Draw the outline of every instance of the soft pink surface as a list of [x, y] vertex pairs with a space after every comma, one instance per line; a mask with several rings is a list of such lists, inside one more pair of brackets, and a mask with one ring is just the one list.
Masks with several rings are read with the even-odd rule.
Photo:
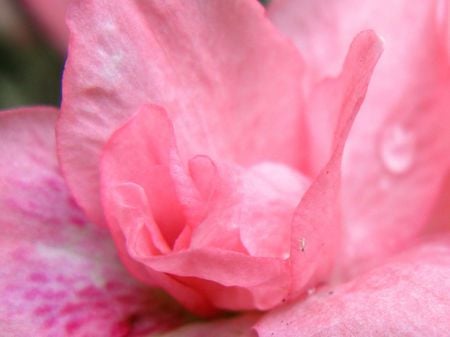
[[47, 34], [54, 46], [64, 52], [66, 51], [69, 34], [65, 21], [65, 13], [70, 0], [18, 0], [22, 2], [24, 7], [42, 27], [42, 32]]
[[265, 17], [263, 8], [255, 1], [236, 0], [186, 1], [124, 1], [119, 5], [107, 0], [97, 1], [75, 1], [70, 11], [68, 22], [72, 34], [64, 79], [62, 112], [58, 129], [58, 147], [63, 170], [76, 199], [96, 224], [104, 222], [99, 200], [99, 161], [102, 147], [113, 131], [126, 121], [143, 104], [154, 103], [163, 105], [173, 121], [182, 158], [201, 153], [219, 159], [249, 165], [261, 160], [273, 160], [297, 166], [304, 152], [302, 145], [302, 61], [294, 47], [279, 35]]
[[57, 167], [54, 140], [54, 129], [57, 111], [51, 108], [28, 108], [0, 113], [0, 278], [0, 335], [17, 337], [44, 336], [48, 337], [73, 336], [140, 336], [153, 332], [164, 331], [182, 323], [182, 310], [162, 294], [144, 287], [130, 278], [121, 266], [107, 233], [87, 223], [70, 196]]
[[255, 332], [251, 330], [253, 325], [257, 320], [259, 315], [248, 314], [244, 316], [235, 318], [218, 320], [205, 323], [198, 323], [185, 326], [168, 333], [164, 334], [158, 337], [232, 337], [256, 337]]
[[103, 205], [106, 217], [124, 261], [136, 276], [148, 283], [158, 285], [170, 293], [191, 310], [203, 314], [210, 312], [213, 307], [234, 310], [256, 309], [265, 310], [297, 296], [326, 276], [335, 258], [341, 233], [338, 204], [341, 154], [349, 129], [363, 99], [373, 69], [381, 52], [381, 44], [373, 32], [368, 31], [358, 35], [351, 47], [341, 75], [334, 82], [333, 97], [323, 96], [335, 110], [338, 118], [332, 131], [334, 150], [328, 155], [329, 163], [312, 183], [306, 178], [288, 166], [269, 162], [263, 162], [246, 168], [223, 161], [215, 161], [200, 152], [185, 160], [179, 152], [180, 139], [165, 111], [154, 105], [142, 107], [135, 116], [112, 136], [105, 147], [101, 169]]
[[[381, 59], [370, 85], [367, 98], [351, 132], [346, 146], [343, 165], [343, 211], [346, 233], [343, 248], [343, 263], [351, 269], [359, 269], [358, 263], [362, 263], [365, 267], [373, 264], [372, 258], [386, 256], [402, 247], [423, 228], [450, 163], [450, 156], [444, 154], [450, 153], [450, 76], [448, 50], [448, 36], [449, 8], [447, 0], [439, 1], [405, 0], [386, 3], [378, 0], [309, 1], [273, 0], [268, 14], [278, 27], [293, 39], [305, 58], [307, 72], [306, 76], [313, 89], [307, 98], [309, 105], [306, 112], [307, 124], [319, 125], [319, 130], [327, 130], [330, 124], [324, 121], [337, 119], [332, 110], [328, 109], [326, 100], [316, 99], [317, 91], [329, 91], [330, 81], [322, 78], [336, 73], [343, 59], [348, 44], [355, 34], [363, 29], [372, 29], [383, 38], [386, 52]], [[315, 172], [325, 160], [320, 155], [324, 149], [329, 149], [329, 142], [322, 131], [313, 135], [309, 153], [314, 155], [310, 171]]]
[[260, 337], [345, 336], [447, 336], [450, 329], [450, 252], [450, 237], [446, 237], [423, 244], [419, 244], [408, 252], [402, 254], [384, 265], [358, 277], [349, 283], [334, 288], [320, 289], [305, 300], [276, 310], [266, 315], [255, 326]]

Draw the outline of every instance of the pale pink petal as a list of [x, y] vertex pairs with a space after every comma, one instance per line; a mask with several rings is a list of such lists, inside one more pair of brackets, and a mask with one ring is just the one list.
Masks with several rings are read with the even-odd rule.
[[[395, 75], [397, 82], [385, 81], [384, 86], [390, 88], [402, 87], [410, 79], [415, 77], [408, 74], [408, 68], [421, 58], [425, 50], [414, 48], [422, 42], [429, 43], [429, 41], [422, 41], [424, 34], [423, 30], [425, 25], [438, 23], [441, 37], [449, 33], [445, 29], [448, 22], [448, 0], [432, 0], [428, 1], [414, 0], [400, 0], [387, 5], [385, 1], [369, 0], [327, 0], [307, 1], [285, 0], [272, 0], [269, 5], [268, 12], [270, 18], [278, 28], [295, 42], [296, 46], [300, 49], [307, 65], [308, 76], [313, 84], [327, 76], [337, 75], [345, 57], [347, 48], [355, 35], [363, 30], [371, 29], [383, 37], [386, 48], [386, 52], [381, 62], [377, 73], [383, 74], [374, 77], [386, 79]], [[391, 93], [388, 97], [399, 93]], [[428, 53], [435, 57], [435, 53]], [[383, 75], [392, 75], [387, 78]], [[389, 73], [387, 68], [393, 72]]]
[[147, 289], [130, 278], [117, 259], [114, 247], [105, 231], [87, 223], [70, 196], [58, 169], [55, 150], [54, 133], [57, 111], [51, 108], [31, 108], [0, 112], [0, 269], [0, 326], [2, 335], [18, 337], [43, 336], [81, 336], [139, 336], [150, 332], [165, 331], [182, 323], [182, 310], [159, 292]]
[[70, 0], [20, 0], [25, 8], [29, 13], [42, 27], [43, 32], [49, 37], [54, 45], [62, 51], [65, 52], [67, 47], [69, 33], [65, 22], [66, 10]]
[[421, 244], [368, 273], [362, 275], [350, 282], [333, 288], [321, 289], [304, 300], [284, 307], [267, 314], [255, 327], [260, 337], [345, 336], [447, 336], [450, 329], [450, 244], [450, 237], [446, 237]]
[[215, 178], [210, 182], [212, 193], [204, 201], [202, 208], [205, 212], [203, 218], [192, 230], [190, 248], [214, 247], [247, 253], [252, 256], [263, 257], [269, 257], [285, 259], [289, 256], [289, 245], [285, 245], [290, 239], [290, 223], [296, 206], [310, 183], [309, 179], [287, 166], [268, 162], [264, 162], [245, 168], [234, 165], [229, 165], [219, 162], [214, 163], [216, 170]]
[[240, 238], [248, 253], [253, 256], [270, 257], [285, 259], [289, 257], [290, 248], [288, 243], [291, 237], [291, 223], [295, 209], [311, 182], [298, 172], [286, 166], [272, 163], [261, 163], [249, 168], [243, 176], [243, 185], [240, 192], [238, 206], [230, 220], [240, 226]]
[[[350, 138], [344, 164], [344, 184], [343, 205], [347, 228], [347, 239], [344, 251], [349, 263], [360, 261], [364, 263], [366, 259], [375, 256], [383, 257], [402, 247], [423, 229], [433, 208], [450, 165], [450, 135], [450, 68], [439, 62], [437, 51], [433, 51], [433, 46], [422, 45], [423, 41], [416, 46], [420, 50], [426, 50], [429, 55], [422, 68], [415, 68], [417, 76], [403, 92], [401, 97], [389, 106], [383, 105], [383, 94], [370, 96], [365, 109], [355, 126], [355, 131]], [[368, 112], [373, 108], [370, 114], [379, 114], [382, 120], [373, 121]], [[378, 82], [374, 81], [372, 89], [374, 93]], [[433, 41], [432, 36], [423, 38]]]
[[[335, 73], [343, 59], [346, 47], [353, 35], [363, 29], [373, 29], [384, 38], [385, 52], [371, 82], [366, 100], [350, 134], [344, 157], [343, 168], [343, 209], [346, 228], [346, 238], [344, 242], [343, 262], [355, 270], [359, 261], [363, 268], [373, 263], [373, 258], [388, 255], [402, 247], [424, 227], [450, 163], [450, 156], [444, 154], [450, 153], [450, 114], [448, 109], [450, 97], [448, 39], [449, 5], [447, 0], [414, 1], [404, 0], [387, 3], [375, 0], [308, 1], [274, 0], [270, 14], [277, 26], [294, 38], [299, 49], [304, 52], [309, 71], [308, 76], [310, 82], [326, 88], [327, 84], [317, 82], [323, 77]], [[320, 153], [320, 149], [327, 146], [326, 138], [319, 134], [318, 139], [312, 141], [318, 150], [309, 153]], [[334, 120], [334, 116], [322, 108], [321, 100], [315, 105], [313, 100], [313, 110], [317, 105], [323, 119]]]
[[291, 234], [291, 254], [292, 282], [291, 297], [295, 297], [304, 292], [307, 287], [315, 284], [327, 277], [331, 267], [336, 260], [342, 234], [340, 207], [339, 203], [340, 193], [341, 166], [342, 154], [350, 128], [364, 98], [372, 72], [382, 52], [382, 43], [372, 31], [360, 32], [351, 45], [340, 76], [336, 79], [330, 82], [329, 90], [323, 90], [318, 95], [329, 104], [329, 108], [336, 115], [334, 131], [330, 140], [332, 148], [328, 155], [328, 161], [304, 196], [295, 214]]
[[117, 4], [107, 0], [75, 1], [70, 11], [68, 22], [72, 35], [64, 78], [62, 111], [58, 131], [60, 157], [64, 172], [77, 200], [95, 222], [103, 222], [99, 200], [98, 169], [100, 153], [103, 145], [115, 129], [127, 120], [142, 104], [153, 103], [160, 104], [167, 110], [176, 130], [182, 157], [203, 154], [209, 155], [214, 160], [219, 159], [236, 161], [242, 164], [251, 164], [261, 159], [274, 160], [298, 166], [303, 153], [301, 144], [302, 130], [302, 62], [295, 48], [277, 33], [265, 16], [264, 9], [255, 1], [238, 0], [184, 1], [124, 1]]

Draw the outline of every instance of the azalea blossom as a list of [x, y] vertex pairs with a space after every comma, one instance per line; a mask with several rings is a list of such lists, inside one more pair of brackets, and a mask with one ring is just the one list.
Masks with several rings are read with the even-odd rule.
[[[389, 6], [383, 1], [314, 1], [274, 0], [266, 10], [254, 0], [213, 1], [138, 1], [76, 0], [69, 5], [67, 23], [71, 34], [63, 82], [63, 101], [60, 111], [45, 107], [11, 110], [0, 113], [1, 153], [0, 225], [4, 233], [0, 250], [2, 264], [0, 326], [7, 336], [151, 336], [162, 333], [166, 336], [276, 336], [417, 335], [444, 336], [449, 329], [450, 249], [448, 231], [450, 143], [449, 1], [399, 1]], [[234, 311], [237, 317], [225, 319], [223, 311]]]

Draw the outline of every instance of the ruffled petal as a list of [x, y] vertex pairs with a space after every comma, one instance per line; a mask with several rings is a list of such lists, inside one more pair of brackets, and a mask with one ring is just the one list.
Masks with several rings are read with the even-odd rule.
[[[343, 166], [343, 213], [346, 232], [343, 248], [343, 263], [351, 273], [372, 264], [402, 247], [423, 229], [450, 164], [450, 157], [442, 154], [450, 153], [450, 114], [448, 109], [450, 92], [450, 73], [448, 51], [449, 4], [448, 0], [387, 2], [374, 0], [308, 1], [274, 0], [269, 13], [277, 26], [294, 39], [309, 66], [308, 78], [313, 85], [326, 86], [320, 79], [335, 73], [344, 56], [346, 46], [354, 34], [364, 29], [372, 29], [384, 38], [385, 52], [371, 82], [368, 94], [349, 137], [345, 152]], [[326, 146], [325, 138], [320, 135], [313, 142], [318, 148]], [[334, 120], [334, 116], [325, 110], [321, 115], [323, 120]], [[319, 112], [322, 104], [319, 99]]]
[[450, 237], [446, 237], [423, 244], [418, 244], [414, 248], [366, 274], [361, 275], [349, 283], [332, 288], [321, 289], [303, 301], [283, 307], [268, 314], [255, 326], [260, 337], [281, 336], [285, 337], [322, 336], [446, 336], [450, 328], [450, 262]]
[[117, 259], [114, 247], [109, 240], [107, 233], [87, 223], [72, 199], [59, 172], [55, 154], [54, 133], [57, 111], [51, 108], [30, 108], [0, 113], [0, 135], [0, 246], [0, 323], [2, 334], [15, 337], [44, 336], [95, 336], [100, 332], [105, 336], [141, 336], [149, 332], [165, 331], [182, 323], [182, 309], [159, 292], [147, 289], [130, 278]]
[[99, 199], [98, 166], [102, 147], [111, 134], [143, 104], [152, 103], [159, 104], [167, 110], [176, 130], [182, 157], [200, 153], [210, 155], [214, 160], [218, 158], [248, 164], [264, 159], [298, 165], [303, 154], [301, 143], [302, 131], [302, 62], [296, 49], [278, 34], [266, 18], [263, 8], [255, 1], [238, 0], [228, 1], [212, 0], [206, 4], [202, 1], [128, 1], [118, 4], [103, 0], [74, 1], [68, 21], [72, 35], [64, 78], [62, 112], [58, 129], [58, 140], [61, 163], [71, 189], [80, 205], [96, 223], [103, 222]]
[[[162, 287], [192, 311], [202, 314], [212, 312], [212, 306], [227, 309], [267, 309], [281, 302], [288, 289], [287, 256], [278, 256], [281, 248], [285, 249], [289, 238], [289, 225], [295, 205], [301, 196], [301, 190], [295, 195], [287, 194], [289, 200], [285, 201], [281, 191], [293, 189], [286, 183], [290, 176], [285, 176], [284, 185], [267, 179], [262, 175], [281, 169], [275, 165], [246, 170], [239, 168], [223, 167], [204, 156], [195, 156], [186, 163], [181, 160], [175, 142], [174, 130], [166, 113], [158, 106], [143, 106], [135, 116], [111, 137], [106, 146], [102, 161], [102, 192], [105, 215], [122, 256], [128, 267], [136, 276], [147, 283]], [[278, 240], [275, 245], [266, 243], [268, 235], [277, 228], [288, 236], [274, 236], [271, 240]], [[252, 232], [248, 227], [253, 224], [259, 228], [258, 234], [266, 240], [257, 239], [251, 243]], [[170, 228], [177, 228], [177, 234], [169, 240]], [[290, 184], [297, 184], [297, 173]], [[155, 277], [155, 272], [163, 276]], [[170, 198], [163, 197], [170, 194]]]
[[[169, 283], [158, 284], [195, 312], [208, 312], [208, 302], [223, 309], [267, 309], [304, 291], [307, 283], [315, 281], [325, 273], [334, 259], [340, 233], [338, 204], [340, 161], [348, 131], [365, 94], [370, 76], [381, 52], [381, 44], [376, 35], [369, 31], [360, 34], [352, 45], [341, 76], [335, 83], [332, 97], [326, 96], [331, 108], [339, 110], [334, 137], [334, 146], [329, 163], [308, 191], [297, 210], [293, 226], [289, 227], [297, 203], [310, 183], [293, 170], [278, 164], [262, 163], [246, 169], [215, 162], [205, 156], [194, 156], [186, 165], [178, 151], [173, 127], [166, 113], [156, 106], [145, 106], [108, 141], [102, 161], [102, 191], [105, 214], [125, 260], [136, 276], [153, 283], [153, 271], [164, 273], [198, 291], [199, 298], [188, 300], [185, 293], [174, 292]], [[168, 246], [171, 252], [157, 248], [161, 233], [176, 226], [178, 237], [172, 237]], [[171, 197], [160, 212], [161, 206], [158, 194], [170, 193]], [[308, 252], [300, 251], [298, 240], [308, 240]], [[167, 216], [177, 214], [177, 220], [166, 221], [157, 215], [162, 213]], [[228, 293], [235, 294], [241, 292], [239, 296], [223, 296]], [[161, 179], [159, 174], [172, 178]], [[136, 261], [141, 263], [140, 268], [136, 267]], [[151, 270], [152, 274], [146, 275], [146, 270]], [[167, 212], [171, 205], [174, 211]], [[294, 269], [288, 273], [288, 266]]]

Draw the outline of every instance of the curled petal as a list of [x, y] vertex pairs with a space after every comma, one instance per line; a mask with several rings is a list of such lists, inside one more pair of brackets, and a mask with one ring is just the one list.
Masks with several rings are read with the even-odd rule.
[[292, 225], [291, 240], [291, 255], [292, 281], [291, 296], [296, 297], [310, 286], [316, 284], [327, 277], [333, 264], [337, 259], [342, 233], [340, 206], [339, 202], [340, 198], [341, 160], [348, 134], [365, 95], [372, 72], [382, 52], [382, 43], [372, 31], [365, 31], [356, 36], [349, 50], [341, 75], [328, 83], [326, 88], [322, 88], [316, 95], [328, 103], [328, 109], [335, 113], [334, 128], [329, 140], [328, 158], [323, 167], [305, 194], [296, 211]]
[[[298, 296], [310, 282], [315, 282], [329, 270], [329, 263], [333, 261], [340, 233], [338, 204], [340, 160], [347, 133], [363, 99], [371, 73], [381, 52], [381, 44], [375, 34], [369, 31], [360, 34], [350, 49], [349, 55], [341, 76], [336, 82], [330, 107], [339, 110], [334, 136], [334, 148], [328, 156], [332, 158], [311, 187], [308, 180], [287, 166], [268, 162], [245, 168], [214, 160], [202, 154], [187, 160], [182, 157], [175, 141], [175, 129], [165, 111], [155, 105], [143, 106], [134, 117], [113, 135], [106, 145], [102, 163], [102, 191], [105, 214], [124, 259], [135, 275], [152, 284], [154, 272], [162, 273], [173, 281], [187, 286], [198, 295], [195, 300], [187, 300], [186, 294], [174, 291], [169, 284], [159, 284], [190, 309], [200, 313], [209, 312], [208, 303], [216, 307], [235, 310], [250, 309], [268, 309], [291, 297]], [[308, 252], [299, 252], [297, 240], [305, 236], [308, 241]], [[309, 187], [295, 214], [295, 206]]]
[[[302, 190], [297, 191], [298, 196], [283, 203], [278, 188], [292, 189], [292, 186], [272, 186], [273, 182], [267, 182], [261, 175], [266, 172], [260, 168], [240, 174], [241, 169], [216, 164], [204, 156], [195, 156], [186, 163], [181, 160], [175, 142], [174, 130], [166, 113], [158, 106], [144, 106], [132, 119], [113, 135], [106, 146], [102, 162], [102, 191], [105, 214], [122, 256], [128, 267], [137, 277], [148, 283], [162, 287], [189, 309], [202, 314], [211, 312], [213, 307], [228, 309], [267, 309], [279, 303], [288, 291], [288, 278], [286, 258], [282, 259], [278, 250], [290, 238], [278, 234], [270, 239], [280, 241], [271, 249], [272, 245], [256, 239], [264, 248], [259, 251], [253, 251], [257, 245], [246, 236], [256, 235], [248, 227], [258, 221], [262, 221], [259, 230], [262, 237], [268, 237], [263, 232], [278, 229], [289, 236], [289, 221]], [[292, 185], [303, 186], [301, 178], [297, 178], [298, 174], [292, 176]], [[255, 216], [265, 212], [257, 210], [262, 206], [267, 209], [269, 218]], [[266, 166], [270, 173], [279, 167]]]

